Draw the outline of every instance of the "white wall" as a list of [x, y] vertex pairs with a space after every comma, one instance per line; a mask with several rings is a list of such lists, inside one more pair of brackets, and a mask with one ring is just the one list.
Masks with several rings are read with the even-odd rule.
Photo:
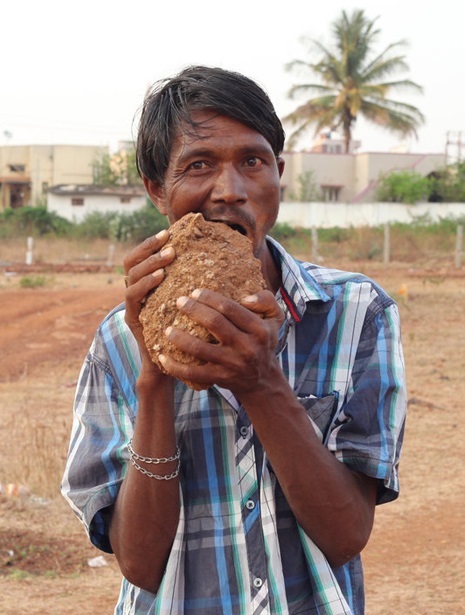
[[426, 215], [433, 221], [438, 221], [445, 218], [453, 218], [465, 215], [465, 203], [419, 203], [412, 205], [408, 205], [397, 203], [361, 203], [357, 204], [337, 203], [324, 203], [320, 202], [302, 203], [282, 202], [277, 222], [287, 223], [293, 226], [307, 228], [315, 227], [324, 228], [339, 227], [343, 228], [365, 226], [375, 226], [393, 222], [408, 223]]
[[114, 212], [131, 214], [145, 206], [147, 200], [145, 194], [132, 196], [130, 203], [122, 203], [119, 196], [110, 196], [79, 194], [73, 196], [84, 199], [84, 205], [72, 205], [71, 202], [72, 197], [68, 195], [57, 195], [49, 192], [47, 202], [47, 209], [72, 222], [80, 222], [90, 213], [96, 212], [103, 213]]

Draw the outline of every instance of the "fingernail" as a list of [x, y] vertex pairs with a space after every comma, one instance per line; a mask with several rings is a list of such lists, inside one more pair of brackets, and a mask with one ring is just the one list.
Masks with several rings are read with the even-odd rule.
[[173, 247], [170, 246], [165, 248], [160, 252], [160, 256], [163, 258], [166, 257], [171, 256], [174, 254], [174, 250]]
[[196, 290], [192, 291], [191, 296], [193, 298], [198, 299], [201, 293], [201, 289], [194, 289]]
[[159, 360], [162, 365], [165, 365], [166, 363], [166, 358], [163, 354], [159, 354], [158, 357]]
[[167, 327], [165, 331], [165, 335], [168, 337], [173, 329], [173, 328], [174, 327], [171, 326]]
[[251, 295], [244, 297], [242, 300], [243, 303], [254, 303], [258, 300], [257, 295]]
[[166, 229], [164, 229], [160, 231], [154, 236], [158, 239], [161, 239], [166, 236], [167, 233], [168, 235], [168, 230]]
[[150, 275], [155, 278], [162, 278], [164, 275], [164, 269], [157, 269]]
[[189, 300], [188, 297], [182, 296], [178, 298], [176, 303], [179, 308], [182, 308], [188, 301]]

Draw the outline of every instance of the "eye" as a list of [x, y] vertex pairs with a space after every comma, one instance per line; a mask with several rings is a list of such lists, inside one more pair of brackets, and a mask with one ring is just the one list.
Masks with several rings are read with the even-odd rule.
[[206, 162], [202, 160], [196, 160], [189, 165], [189, 170], [202, 170], [206, 168]]
[[245, 162], [248, 167], [252, 167], [252, 168], [260, 166], [263, 164], [263, 160], [260, 158], [256, 156], [250, 156], [248, 157], [247, 157]]

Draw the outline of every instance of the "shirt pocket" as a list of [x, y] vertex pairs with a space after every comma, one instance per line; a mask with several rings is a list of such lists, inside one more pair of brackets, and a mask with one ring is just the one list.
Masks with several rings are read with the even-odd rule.
[[322, 442], [326, 440], [337, 409], [338, 401], [337, 393], [333, 393], [322, 397], [317, 397], [312, 395], [300, 397], [296, 396], [299, 403], [305, 408], [307, 415], [311, 421], [317, 435]]

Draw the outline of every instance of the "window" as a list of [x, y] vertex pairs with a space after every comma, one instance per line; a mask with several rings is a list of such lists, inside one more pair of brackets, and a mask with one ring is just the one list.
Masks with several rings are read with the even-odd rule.
[[25, 164], [10, 164], [8, 165], [10, 172], [23, 173], [25, 172]]
[[80, 197], [73, 197], [71, 200], [71, 205], [74, 206], [83, 206], [84, 204], [84, 198]]
[[339, 196], [341, 188], [340, 186], [321, 186], [324, 201], [327, 202], [338, 202], [339, 200]]

